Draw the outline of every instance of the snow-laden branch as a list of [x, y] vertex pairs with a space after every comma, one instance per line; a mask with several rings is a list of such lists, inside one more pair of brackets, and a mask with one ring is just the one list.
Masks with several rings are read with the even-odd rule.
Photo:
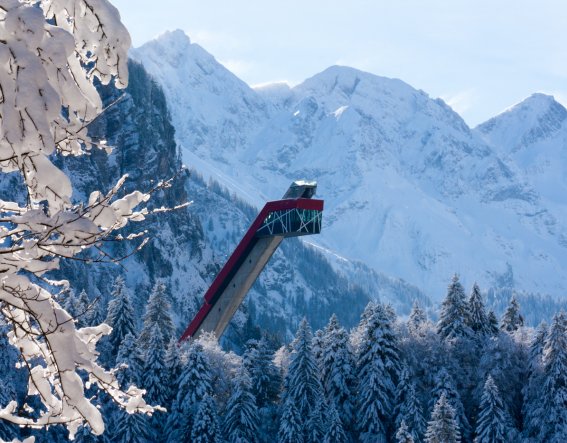
[[[93, 246], [101, 255], [100, 260], [117, 260], [104, 254], [102, 243], [123, 239], [116, 231], [130, 222], [143, 220], [149, 211], [143, 205], [154, 191], [169, 186], [169, 182], [162, 182], [147, 192], [135, 191], [119, 197], [119, 192], [127, 177], [123, 177], [108, 193], [93, 192], [83, 205], [71, 204], [72, 188], [69, 178], [51, 162], [54, 154], [81, 155], [93, 147], [107, 148], [104, 141], [92, 142], [87, 133], [88, 126], [103, 112], [101, 100], [93, 83], [96, 77], [103, 85], [113, 81], [120, 89], [127, 85], [127, 51], [130, 45], [130, 38], [115, 8], [106, 0], [0, 0], [0, 173], [19, 172], [23, 178], [27, 200], [25, 204], [0, 200], [0, 312], [12, 327], [8, 341], [21, 352], [21, 364], [29, 370], [28, 394], [39, 397], [41, 404], [33, 419], [18, 415], [19, 407], [14, 400], [0, 411], [0, 418], [22, 425], [40, 427], [52, 424], [65, 424], [73, 437], [79, 426], [88, 424], [96, 435], [105, 431], [101, 412], [85, 395], [85, 389], [96, 386], [129, 412], [152, 413], [156, 408], [147, 405], [142, 398], [143, 391], [133, 386], [126, 391], [121, 390], [113, 372], [105, 370], [97, 362], [96, 344], [101, 337], [110, 333], [111, 328], [104, 324], [97, 327], [77, 329], [74, 319], [59, 305], [47, 288], [70, 286], [68, 282], [46, 280], [43, 274], [58, 268], [60, 257], [97, 261], [83, 252]], [[140, 233], [129, 235], [129, 239], [141, 239], [140, 248], [148, 240]]]

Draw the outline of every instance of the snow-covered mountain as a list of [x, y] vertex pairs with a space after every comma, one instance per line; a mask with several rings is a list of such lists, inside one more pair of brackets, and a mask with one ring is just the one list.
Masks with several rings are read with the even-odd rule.
[[[334, 66], [292, 88], [279, 84], [251, 89], [179, 30], [165, 34], [132, 52], [132, 57], [139, 61], [163, 87], [185, 161], [207, 177], [213, 177], [250, 203], [258, 205], [262, 200], [279, 198], [291, 180], [303, 177], [319, 181], [319, 195], [326, 200], [323, 234], [310, 240], [340, 256], [359, 261], [384, 274], [401, 278], [425, 290], [432, 298], [441, 298], [451, 275], [457, 271], [468, 286], [475, 280], [484, 287], [514, 284], [519, 289], [562, 296], [567, 292], [567, 240], [564, 214], [567, 198], [558, 192], [552, 205], [548, 187], [540, 184], [519, 157], [509, 154], [519, 144], [512, 141], [536, 143], [544, 132], [554, 133], [547, 139], [556, 151], [550, 161], [558, 177], [565, 166], [563, 135], [552, 136], [563, 123], [561, 110], [544, 111], [546, 99], [537, 96], [528, 101], [525, 112], [515, 112], [473, 130], [446, 104], [398, 80], [380, 77], [345, 67]], [[527, 121], [534, 127], [518, 137], [518, 126], [524, 128]], [[502, 141], [506, 148], [495, 148]]]

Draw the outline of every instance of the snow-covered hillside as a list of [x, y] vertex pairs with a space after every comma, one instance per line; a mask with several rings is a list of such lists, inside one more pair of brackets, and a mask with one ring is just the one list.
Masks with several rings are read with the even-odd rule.
[[[185, 161], [207, 177], [213, 177], [252, 204], [279, 197], [293, 178], [318, 179], [320, 196], [326, 200], [323, 234], [316, 239], [318, 244], [349, 259], [360, 260], [379, 272], [402, 278], [426, 291], [432, 298], [441, 298], [451, 275], [457, 271], [468, 286], [476, 279], [482, 287], [498, 286], [506, 275], [520, 289], [563, 296], [567, 293], [567, 245], [564, 213], [566, 193], [550, 196], [520, 160], [494, 147], [489, 128], [498, 128], [502, 138], [510, 141], [517, 132], [508, 119], [473, 132], [445, 103], [398, 80], [384, 78], [345, 67], [334, 66], [292, 88], [279, 84], [252, 89], [236, 77], [181, 31], [170, 32], [131, 52], [164, 88]], [[540, 131], [557, 129], [561, 111], [536, 128], [543, 105], [529, 105], [526, 112], [535, 129], [525, 134], [525, 140], [539, 140]], [[553, 154], [550, 162], [557, 171], [566, 163], [563, 156]], [[546, 139], [559, 150], [561, 137]]]

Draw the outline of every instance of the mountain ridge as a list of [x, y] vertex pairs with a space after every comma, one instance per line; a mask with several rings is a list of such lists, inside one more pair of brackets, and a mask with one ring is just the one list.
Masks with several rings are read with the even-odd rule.
[[[434, 99], [400, 80], [381, 77], [346, 67], [334, 66], [291, 88], [282, 85], [251, 88], [217, 62], [211, 62], [212, 72], [206, 78], [193, 66], [201, 60], [190, 60], [193, 53], [177, 54], [177, 58], [185, 58], [187, 69], [174, 69], [165, 63], [163, 54], [171, 49], [162, 39], [159, 51], [153, 42], [131, 52], [164, 87], [185, 161], [194, 164], [200, 172], [216, 179], [253, 204], [276, 198], [292, 179], [318, 178], [320, 195], [326, 200], [325, 227], [316, 243], [350, 259], [363, 261], [373, 269], [405, 280], [425, 290], [435, 299], [442, 296], [448, 277], [456, 272], [489, 288], [512, 266], [519, 289], [558, 295], [565, 294], [567, 277], [561, 265], [567, 258], [566, 228], [561, 220], [566, 201], [552, 203], [537, 187], [515, 159], [504, 155], [489, 142], [482, 131], [469, 128], [460, 116], [440, 99]], [[177, 77], [192, 78], [192, 83], [177, 88]], [[200, 107], [204, 103], [213, 109], [208, 113]]]

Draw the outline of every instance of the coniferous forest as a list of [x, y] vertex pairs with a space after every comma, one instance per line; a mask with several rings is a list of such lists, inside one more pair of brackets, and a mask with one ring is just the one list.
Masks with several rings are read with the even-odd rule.
[[[105, 397], [96, 398], [109, 426], [103, 436], [95, 437], [85, 428], [76, 436], [78, 442], [337, 442], [562, 442], [567, 432], [567, 313], [558, 311], [549, 325], [542, 323], [536, 329], [524, 326], [520, 306], [513, 297], [500, 319], [486, 309], [483, 295], [475, 283], [468, 295], [455, 275], [439, 310], [439, 320], [433, 323], [416, 301], [408, 318], [399, 318], [391, 307], [378, 302], [368, 303], [357, 326], [348, 332], [333, 314], [324, 328], [313, 332], [306, 319], [299, 324], [293, 342], [283, 344], [268, 334], [247, 341], [243, 355], [221, 349], [215, 337], [206, 335], [195, 341], [178, 345], [167, 289], [161, 282], [152, 289], [140, 329], [136, 325], [132, 303], [123, 279], [117, 278], [105, 313], [83, 294], [66, 296], [65, 306], [84, 327], [105, 320], [114, 330], [99, 345], [100, 356], [108, 367], [115, 367], [123, 389], [134, 383], [146, 389], [145, 399], [168, 409], [150, 416], [124, 413]], [[25, 378], [24, 372], [7, 370], [18, 358], [5, 339], [1, 342], [3, 395], [33, 403], [34, 398], [18, 390]], [[67, 433], [57, 425], [36, 434], [37, 441], [66, 441]], [[5, 440], [30, 435], [34, 432], [2, 423], [0, 437]]]

